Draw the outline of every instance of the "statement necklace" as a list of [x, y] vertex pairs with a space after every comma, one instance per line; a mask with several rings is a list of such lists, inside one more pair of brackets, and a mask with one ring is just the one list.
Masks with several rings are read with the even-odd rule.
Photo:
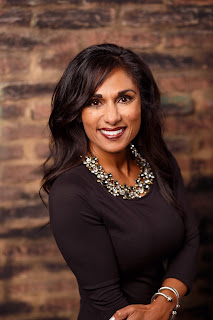
[[110, 193], [114, 196], [121, 196], [125, 199], [142, 198], [141, 194], [145, 194], [148, 193], [151, 184], [152, 184], [155, 177], [147, 160], [142, 157], [133, 144], [130, 144], [130, 149], [132, 153], [135, 157], [138, 167], [139, 165], [140, 171], [138, 176], [135, 180], [135, 186], [127, 186], [126, 184], [120, 185], [118, 181], [114, 180], [111, 173], [106, 173], [103, 168], [99, 163], [97, 158], [90, 151], [90, 157], [86, 156], [84, 162], [83, 162], [86, 166], [91, 172], [91, 173], [95, 174], [97, 178], [97, 182], [101, 183], [105, 187], [107, 188]]

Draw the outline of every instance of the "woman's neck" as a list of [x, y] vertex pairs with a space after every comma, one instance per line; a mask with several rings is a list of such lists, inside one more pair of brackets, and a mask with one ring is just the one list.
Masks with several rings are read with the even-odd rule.
[[109, 173], [117, 172], [122, 174], [123, 175], [128, 176], [130, 175], [131, 167], [134, 161], [131, 158], [131, 152], [129, 148], [128, 147], [125, 149], [121, 151], [114, 153], [108, 152], [98, 148], [95, 148], [92, 144], [90, 147], [90, 151], [91, 151], [93, 155], [97, 157], [100, 165], [104, 168], [105, 172], [111, 172]]

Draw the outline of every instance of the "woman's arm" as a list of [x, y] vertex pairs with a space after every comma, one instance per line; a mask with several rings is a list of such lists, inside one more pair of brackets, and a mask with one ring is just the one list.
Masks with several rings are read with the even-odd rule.
[[163, 281], [169, 278], [175, 278], [179, 280], [184, 283], [187, 287], [186, 296], [190, 292], [193, 280], [195, 276], [197, 268], [199, 255], [199, 233], [198, 224], [195, 217], [193, 212], [190, 207], [186, 197], [186, 191], [184, 185], [183, 179], [178, 165], [176, 160], [172, 154], [171, 154], [173, 166], [174, 166], [175, 182], [174, 186], [175, 188], [175, 194], [177, 199], [180, 203], [184, 211], [183, 219], [185, 231], [185, 237], [184, 242], [182, 246], [179, 251], [169, 258], [166, 272], [163, 278]]
[[[91, 205], [95, 200], [96, 195], [88, 184], [88, 187], [82, 178], [76, 174], [67, 173], [60, 176], [55, 182], [50, 191], [49, 200], [50, 224], [57, 244], [65, 260], [77, 279], [79, 286], [88, 302], [93, 315], [95, 314], [95, 319], [108, 320], [116, 310], [128, 305], [128, 302], [120, 289], [119, 272], [116, 258], [110, 237], [106, 228], [102, 220], [99, 216], [97, 207]], [[92, 320], [92, 316], [87, 314], [88, 320]]]
[[[191, 289], [192, 283], [196, 272], [198, 260], [199, 248], [199, 231], [197, 222], [186, 198], [185, 189], [180, 169], [174, 156], [171, 153], [172, 162], [174, 167], [175, 183], [175, 194], [184, 211], [184, 217], [183, 217], [185, 232], [185, 237], [183, 245], [178, 252], [174, 253], [174, 255], [168, 259], [168, 264], [167, 269], [163, 278], [162, 286], [173, 287], [178, 291], [180, 298], [189, 293]], [[168, 320], [176, 304], [177, 300], [175, 294], [169, 290], [162, 290], [162, 292], [173, 298], [172, 304], [163, 297], [158, 295], [157, 299], [150, 304], [146, 305], [130, 305], [119, 310], [113, 315], [116, 320], [121, 320], [131, 318], [131, 320]]]

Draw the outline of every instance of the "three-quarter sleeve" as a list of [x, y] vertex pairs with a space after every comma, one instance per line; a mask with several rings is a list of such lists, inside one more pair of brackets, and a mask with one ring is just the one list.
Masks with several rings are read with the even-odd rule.
[[[51, 188], [49, 196], [49, 205], [50, 223], [55, 240], [66, 262], [76, 277], [80, 289], [84, 291], [84, 296], [89, 300], [89, 304], [97, 316], [97, 319], [107, 320], [114, 314], [116, 310], [128, 305], [127, 301], [121, 290], [119, 280], [119, 270], [113, 246], [108, 232], [98, 211], [95, 200], [94, 192], [86, 182], [78, 175], [68, 173], [59, 176]], [[90, 319], [88, 314], [88, 320]]]
[[176, 278], [181, 281], [187, 285], [187, 290], [186, 295], [188, 295], [191, 290], [193, 280], [196, 274], [199, 254], [199, 234], [198, 223], [190, 206], [187, 200], [186, 195], [186, 191], [184, 185], [183, 179], [178, 165], [176, 160], [173, 155], [171, 155], [174, 168], [175, 184], [174, 182], [175, 190], [175, 194], [177, 198], [183, 209], [184, 213], [183, 219], [184, 223], [185, 235], [183, 244], [178, 252], [177, 252], [169, 259], [167, 269], [165, 274], [163, 280], [167, 278]]

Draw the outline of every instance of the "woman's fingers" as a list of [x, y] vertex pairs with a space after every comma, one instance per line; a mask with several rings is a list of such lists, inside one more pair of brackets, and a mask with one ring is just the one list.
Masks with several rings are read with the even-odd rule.
[[[133, 305], [127, 306], [123, 308], [116, 311], [115, 314], [108, 320], [118, 320], [129, 319], [131, 315], [136, 317], [133, 319], [133, 317], [131, 318], [132, 320], [136, 320], [139, 319], [137, 316], [139, 309], [140, 311], [141, 316], [143, 312], [147, 311], [147, 309], [145, 305], [141, 305], [137, 304], [138, 305]], [[140, 320], [142, 320], [142, 316], [141, 318], [140, 316]]]
[[108, 320], [121, 320], [125, 319], [129, 316], [134, 312], [134, 308], [131, 304], [131, 306], [127, 306], [123, 308], [116, 311], [115, 314]]

